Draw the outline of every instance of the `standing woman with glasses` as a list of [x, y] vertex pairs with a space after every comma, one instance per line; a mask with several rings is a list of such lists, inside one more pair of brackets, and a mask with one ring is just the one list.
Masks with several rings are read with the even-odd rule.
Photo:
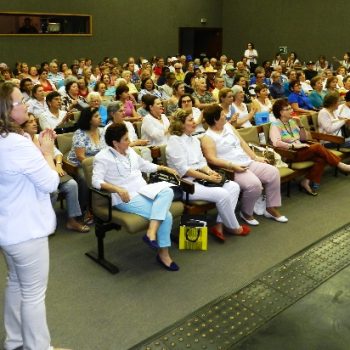
[[41, 133], [39, 140], [40, 149], [36, 147], [32, 141], [24, 135], [20, 126], [28, 120], [27, 106], [23, 102], [23, 97], [19, 89], [8, 83], [3, 83], [0, 87], [0, 225], [0, 246], [5, 257], [8, 271], [7, 285], [5, 293], [4, 320], [6, 335], [4, 349], [46, 350], [53, 349], [50, 345], [50, 336], [46, 320], [45, 297], [48, 282], [49, 264], [49, 257], [48, 236], [55, 230], [56, 224], [55, 214], [50, 201], [50, 193], [56, 191], [59, 181], [53, 158], [54, 136], [52, 131], [47, 130]]

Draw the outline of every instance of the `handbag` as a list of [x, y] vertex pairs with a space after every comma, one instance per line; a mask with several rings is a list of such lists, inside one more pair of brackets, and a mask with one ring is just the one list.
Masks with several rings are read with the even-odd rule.
[[181, 201], [183, 198], [184, 192], [181, 187], [180, 185], [181, 181], [176, 175], [172, 174], [162, 171], [156, 171], [158, 172], [151, 173], [149, 177], [149, 183], [163, 182], [167, 182], [172, 184], [174, 185], [170, 187], [173, 191], [174, 193], [173, 201]]
[[215, 171], [221, 175], [221, 181], [218, 183], [217, 183], [202, 179], [195, 179], [194, 182], [196, 182], [204, 186], [209, 187], [222, 187], [225, 183], [229, 181], [226, 176], [226, 175], [225, 171], [221, 170], [219, 170]]
[[181, 217], [179, 236], [179, 250], [207, 250], [208, 233], [207, 222], [201, 217], [189, 216], [185, 215]]

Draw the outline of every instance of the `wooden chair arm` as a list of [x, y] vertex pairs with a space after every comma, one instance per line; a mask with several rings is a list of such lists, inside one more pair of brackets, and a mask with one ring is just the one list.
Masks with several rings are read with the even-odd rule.
[[277, 147], [273, 147], [273, 148], [277, 153], [281, 155], [281, 157], [285, 159], [290, 162], [292, 162], [295, 158], [297, 153], [298, 152], [294, 150], [281, 148]]
[[74, 164], [65, 158], [62, 161], [62, 166], [63, 170], [67, 172], [67, 174], [68, 174], [74, 177], [75, 176], [78, 174], [78, 167]]
[[180, 181], [180, 185], [184, 192], [186, 192], [186, 194], [194, 194], [195, 190], [195, 187], [193, 183], [189, 181], [182, 179]]
[[311, 131], [310, 131], [312, 138], [318, 141], [323, 140], [321, 141], [326, 141], [331, 142], [337, 144], [343, 144], [345, 141], [344, 137], [335, 135], [328, 134]]

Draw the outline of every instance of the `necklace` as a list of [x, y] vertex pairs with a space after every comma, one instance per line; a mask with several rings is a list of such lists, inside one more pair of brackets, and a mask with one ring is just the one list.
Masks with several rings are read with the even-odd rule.
[[[281, 121], [284, 128], [291, 137], [294, 138], [294, 137], [291, 127], [289, 123], [289, 120], [287, 124]], [[288, 128], [287, 126], [288, 124]]]

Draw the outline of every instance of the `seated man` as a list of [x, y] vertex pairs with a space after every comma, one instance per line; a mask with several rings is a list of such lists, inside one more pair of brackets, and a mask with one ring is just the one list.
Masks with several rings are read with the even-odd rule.
[[272, 84], [271, 84], [269, 88], [271, 97], [274, 99], [282, 98], [285, 97], [285, 93], [284, 88], [281, 82], [281, 76], [279, 72], [275, 71], [273, 71], [271, 75]]
[[214, 82], [215, 88], [212, 92], [212, 94], [216, 101], [217, 102], [219, 103], [219, 98], [218, 96], [220, 91], [224, 86], [224, 78], [220, 77], [216, 77]]

